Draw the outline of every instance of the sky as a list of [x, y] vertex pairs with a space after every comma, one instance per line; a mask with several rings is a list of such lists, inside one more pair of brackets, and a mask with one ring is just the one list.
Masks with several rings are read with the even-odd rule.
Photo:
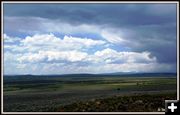
[[16, 3], [3, 3], [3, 18], [4, 24], [3, 33], [4, 47], [4, 74], [61, 74], [84, 73], [102, 73], [125, 72], [135, 72], [139, 73], [144, 72], [176, 72], [177, 59], [176, 25], [177, 27], [176, 18], [176, 4], [164, 3], [146, 3], [142, 4], [136, 3], [117, 3], [113, 4], [99, 3], [74, 4], [60, 3], [53, 4], [49, 3], [48, 4]]

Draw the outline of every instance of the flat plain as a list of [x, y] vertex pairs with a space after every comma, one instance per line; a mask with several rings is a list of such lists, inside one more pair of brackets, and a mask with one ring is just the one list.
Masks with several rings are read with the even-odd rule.
[[4, 112], [22, 112], [20, 111], [29, 112], [67, 112], [71, 112], [81, 111], [91, 112], [95, 111], [97, 112], [104, 111], [108, 112], [109, 111], [113, 112], [114, 111], [124, 112], [129, 111], [163, 111], [164, 105], [164, 100], [171, 99], [176, 99], [176, 74], [170, 73], [158, 73], [154, 74], [149, 73], [145, 74], [127, 74], [122, 75], [110, 74], [83, 74], [61, 75], [20, 75], [4, 76], [3, 93], [3, 106]]

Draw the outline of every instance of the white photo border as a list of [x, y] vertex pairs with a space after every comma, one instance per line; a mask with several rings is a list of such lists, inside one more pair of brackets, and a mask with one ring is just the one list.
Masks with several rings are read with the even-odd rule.
[[177, 23], [176, 21], [177, 27], [177, 31], [176, 29], [177, 34], [176, 38], [177, 38], [176, 42], [177, 42], [177, 76], [177, 91], [176, 89], [177, 96], [177, 100], [179, 100], [179, 2], [171, 1], [2, 1], [1, 4], [1, 54], [2, 52], [1, 57], [1, 114], [165, 114], [165, 112], [3, 112], [3, 69], [4, 65], [3, 64], [4, 61], [3, 52], [4, 54], [3, 49], [3, 23], [3, 4], [20, 3], [35, 3], [33, 4], [42, 3], [70, 3], [68, 4], [75, 3], [83, 3], [81, 4], [95, 3], [99, 4], [104, 3], [110, 4], [119, 3], [123, 4], [124, 3], [139, 3], [137, 4], [144, 3], [162, 3], [166, 4], [171, 3], [176, 4], [176, 11]]

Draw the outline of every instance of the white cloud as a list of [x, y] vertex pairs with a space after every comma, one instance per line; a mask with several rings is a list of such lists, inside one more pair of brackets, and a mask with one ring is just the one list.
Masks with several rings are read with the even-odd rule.
[[19, 42], [21, 39], [17, 37], [11, 37], [5, 34], [3, 36], [5, 44], [6, 43], [10, 43]]
[[16, 44], [4, 44], [4, 49], [6, 50], [10, 50], [11, 52], [15, 52], [16, 53], [25, 51], [27, 48]]
[[4, 50], [3, 57], [4, 61], [3, 59], [4, 68], [3, 69], [5, 74], [14, 74], [21, 73], [21, 70], [20, 72], [18, 67], [19, 61], [17, 60], [20, 56], [21, 57], [22, 54], [18, 54], [8, 51]]
[[18, 58], [23, 54], [15, 54], [9, 51], [5, 51], [3, 57], [4, 55], [4, 62], [8, 62], [9, 63], [13, 62], [17, 62], [17, 58]]
[[154, 63], [156, 62], [156, 58], [154, 57], [150, 57], [150, 53], [148, 52], [144, 52], [140, 53], [136, 52], [118, 52], [109, 48], [108, 48], [101, 51], [98, 51], [93, 54], [88, 54], [87, 52], [75, 51], [50, 51], [51, 49], [48, 51], [40, 51], [37, 53], [26, 53], [21, 57], [17, 59], [22, 63], [23, 62], [41, 62], [46, 63], [56, 61], [63, 62], [61, 61], [77, 62], [81, 61], [82, 62], [88, 62], [91, 64], [97, 63], [101, 63], [103, 65], [107, 63], [117, 63], [121, 64], [126, 63]]
[[101, 36], [111, 43], [118, 44], [126, 42], [125, 38], [120, 37], [119, 35], [115, 34], [115, 32], [109, 32], [106, 30], [105, 30], [101, 32]]
[[52, 50], [80, 50], [84, 48], [89, 48], [97, 45], [101, 45], [105, 44], [105, 41], [99, 40], [95, 40], [88, 38], [83, 38], [68, 36], [64, 36], [64, 38], [62, 39], [53, 35], [54, 34], [42, 34], [40, 35], [35, 35], [31, 37], [29, 36], [24, 39], [21, 41], [21, 45], [25, 46], [29, 51], [33, 51], [42, 49], [47, 50], [51, 49]]
[[113, 63], [153, 63], [151, 62], [155, 63], [157, 61], [156, 57], [151, 57], [150, 54], [151, 56], [150, 52], [123, 52], [125, 51], [121, 52], [118, 52], [112, 49], [108, 48], [104, 49], [105, 50], [95, 52], [94, 56], [91, 57], [90, 60], [93, 60], [93, 58], [96, 63], [98, 59], [100, 62]]
[[18, 62], [19, 60], [21, 63], [26, 62], [31, 62], [29, 63], [38, 62], [38, 63], [42, 62], [46, 63], [56, 61], [68, 61], [73, 62], [80, 61], [86, 58], [87, 54], [87, 53], [75, 51], [40, 51], [37, 53], [28, 53], [23, 55], [22, 57], [18, 58]]
[[[4, 23], [8, 26], [12, 28], [6, 28], [8, 29], [19, 32], [33, 35], [41, 33], [50, 33], [48, 32], [54, 33], [58, 33], [60, 32], [67, 35], [67, 34], [82, 33], [91, 33], [99, 35], [103, 37], [103, 38], [111, 43], [118, 44], [118, 43], [122, 43], [126, 41], [124, 37], [125, 36], [124, 33], [127, 33], [127, 30], [122, 29], [118, 28], [112, 28], [106, 25], [101, 25], [85, 24], [73, 25], [67, 22], [65, 22], [61, 20], [53, 20], [44, 18], [34, 17], [24, 18], [26, 17], [5, 17], [6, 22]], [[18, 27], [20, 26], [21, 28]], [[14, 23], [15, 22], [17, 23]]]
[[[151, 53], [146, 51], [142, 52], [122, 51], [117, 51], [114, 49], [108, 48], [106, 42], [102, 40], [95, 40], [88, 38], [81, 38], [69, 36], [64, 36], [63, 39], [56, 36], [52, 34], [36, 34], [38, 35], [24, 37], [26, 38], [19, 41], [20, 44], [4, 44], [5, 50], [5, 57], [4, 55], [5, 61], [5, 72], [10, 73], [25, 73], [32, 74], [30, 73], [39, 74], [49, 74], [82, 73], [97, 73], [120, 72], [147, 72], [162, 71], [166, 71], [170, 70], [173, 66], [166, 64], [158, 64], [156, 57], [151, 55]], [[94, 52], [90, 52], [92, 47], [94, 49], [95, 46], [107, 46], [101, 50], [95, 49]]]
[[87, 47], [91, 47], [92, 46], [105, 44], [105, 41], [99, 40], [94, 40], [86, 38], [82, 39], [82, 38], [75, 37], [69, 36], [71, 37], [65, 36], [63, 40], [64, 40], [65, 43], [77, 45], [75, 44], [81, 44]]

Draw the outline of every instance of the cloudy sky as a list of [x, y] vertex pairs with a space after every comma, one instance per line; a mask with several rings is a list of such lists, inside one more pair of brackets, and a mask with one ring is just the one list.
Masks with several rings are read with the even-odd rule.
[[4, 3], [4, 74], [57, 74], [80, 73], [94, 73], [129, 72], [176, 72], [176, 26], [176, 4], [132, 4], [134, 3], [122, 4], [66, 4], [22, 4]]

